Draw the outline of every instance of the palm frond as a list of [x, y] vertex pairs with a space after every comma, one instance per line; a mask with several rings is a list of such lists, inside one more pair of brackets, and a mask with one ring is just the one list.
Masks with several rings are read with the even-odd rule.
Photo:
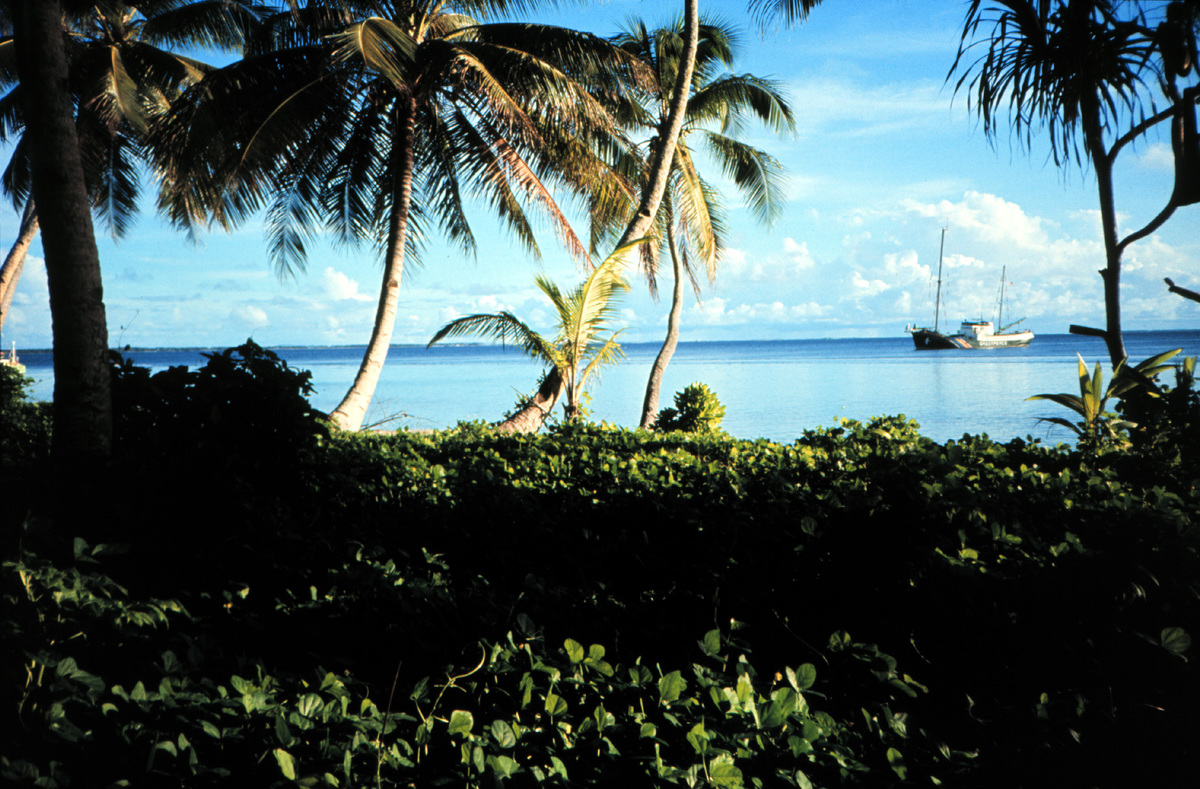
[[380, 74], [399, 89], [405, 89], [411, 79], [418, 47], [412, 36], [391, 20], [373, 17], [350, 26], [330, 38], [334, 44], [333, 56], [336, 62], [359, 59], [370, 69]]
[[533, 358], [544, 360], [553, 364], [556, 360], [556, 349], [540, 335], [508, 311], [493, 314], [475, 314], [456, 319], [443, 326], [428, 343], [427, 348], [445, 339], [461, 337], [478, 337], [499, 342], [503, 345], [514, 345]]

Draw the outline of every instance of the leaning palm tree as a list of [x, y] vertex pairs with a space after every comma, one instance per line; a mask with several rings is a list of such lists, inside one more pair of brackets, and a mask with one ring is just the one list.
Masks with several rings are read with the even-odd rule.
[[489, 205], [529, 251], [538, 251], [528, 210], [540, 210], [570, 250], [582, 258], [587, 254], [553, 195], [562, 188], [585, 191], [605, 181], [603, 168], [592, 152], [598, 137], [618, 131], [595, 93], [614, 92], [638, 76], [638, 63], [600, 38], [570, 30], [531, 24], [485, 23], [482, 19], [527, 4], [504, 0], [399, 0], [392, 2], [309, 0], [268, 21], [262, 41], [240, 62], [211, 76], [191, 94], [194, 101], [166, 127], [175, 187], [164, 199], [177, 222], [191, 227], [200, 215], [227, 227], [266, 206], [272, 255], [282, 271], [303, 268], [308, 238], [323, 226], [345, 241], [372, 240], [382, 250], [382, 285], [370, 340], [352, 387], [330, 416], [343, 429], [359, 429], [373, 394], [391, 341], [404, 266], [419, 259], [420, 241], [436, 228], [469, 253], [476, 247], [464, 204], [464, 192]]
[[[149, 158], [146, 149], [149, 129], [184, 87], [199, 80], [212, 67], [174, 50], [181, 46], [229, 51], [239, 50], [259, 16], [258, 0], [141, 0], [135, 4], [116, 0], [63, 3], [64, 42], [84, 174], [94, 211], [114, 237], [122, 237], [131, 225], [140, 194], [139, 163]], [[38, 214], [31, 193], [31, 176], [22, 89], [13, 65], [16, 43], [11, 35], [0, 40], [0, 88], [8, 91], [0, 100], [0, 142], [15, 141], [14, 151], [0, 183], [22, 215], [18, 236], [0, 268], [0, 331], [4, 324], [29, 247], [38, 234]], [[0, 4], [11, 7], [12, 0]]]
[[[665, 197], [657, 215], [658, 239], [643, 246], [642, 254], [653, 284], [653, 274], [664, 247], [672, 263], [673, 286], [666, 338], [650, 371], [639, 426], [651, 428], [657, 415], [663, 375], [678, 343], [685, 277], [699, 294], [694, 262], [701, 264], [712, 281], [723, 242], [724, 210], [717, 190], [700, 175], [696, 159], [701, 150], [718, 163], [759, 219], [768, 223], [777, 216], [783, 202], [781, 165], [770, 155], [736, 138], [748, 118], [754, 117], [776, 133], [795, 129], [792, 111], [774, 82], [748, 74], [729, 73], [735, 56], [736, 34], [727, 24], [701, 24], [694, 71], [684, 113], [684, 122], [673, 157]], [[643, 22], [635, 22], [613, 40], [648, 65], [657, 78], [650, 90], [637, 92], [638, 100], [630, 121], [639, 131], [650, 134], [646, 159], [652, 159], [660, 142], [654, 134], [668, 115], [672, 86], [677, 83], [683, 49], [681, 27], [649, 31]]]
[[[1126, 247], [1156, 231], [1180, 206], [1200, 199], [1200, 144], [1196, 136], [1195, 105], [1200, 96], [1200, 85], [1178, 86], [1178, 78], [1194, 77], [1198, 10], [1190, 0], [1173, 0], [1158, 28], [1149, 28], [1138, 5], [1106, 0], [973, 0], [968, 10], [959, 50], [950, 73], [961, 72], [954, 91], [966, 91], [970, 108], [982, 119], [985, 133], [992, 139], [1006, 119], [1022, 145], [1029, 147], [1036, 132], [1046, 131], [1056, 165], [1090, 165], [1096, 176], [1106, 260], [1103, 271], [1106, 323], [1104, 329], [1072, 326], [1070, 331], [1104, 338], [1114, 367], [1126, 357], [1121, 328], [1120, 291], [1121, 259]], [[1116, 159], [1121, 150], [1163, 122], [1171, 122], [1177, 167], [1175, 187], [1159, 214], [1140, 229], [1119, 238], [1113, 176]], [[1162, 85], [1172, 106], [1157, 111], [1146, 78]]]
[[580, 285], [566, 294], [545, 276], [538, 276], [535, 283], [553, 305], [557, 319], [555, 335], [549, 338], [535, 331], [509, 312], [469, 315], [450, 322], [436, 333], [427, 347], [447, 338], [482, 337], [517, 346], [531, 357], [545, 363], [548, 368], [538, 392], [511, 417], [500, 424], [497, 429], [506, 432], [537, 432], [561, 396], [565, 395], [564, 412], [569, 421], [579, 415], [579, 400], [589, 379], [603, 366], [620, 360], [624, 356], [617, 341], [619, 330], [606, 335], [616, 312], [616, 297], [629, 288], [622, 275], [627, 247], [620, 247]]

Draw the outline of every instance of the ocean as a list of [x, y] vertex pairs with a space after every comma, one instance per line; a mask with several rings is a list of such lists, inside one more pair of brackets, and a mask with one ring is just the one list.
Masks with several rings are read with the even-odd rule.
[[[839, 419], [902, 414], [919, 422], [923, 434], [940, 442], [983, 432], [996, 440], [1033, 436], [1052, 443], [1072, 440], [1069, 431], [1037, 421], [1042, 416], [1071, 416], [1065, 409], [1050, 402], [1025, 400], [1036, 393], [1078, 392], [1076, 353], [1081, 354], [1089, 368], [1108, 359], [1102, 340], [1071, 335], [1039, 335], [1029, 347], [970, 351], [915, 351], [907, 334], [892, 338], [706, 342], [681, 342], [665, 376], [661, 407], [672, 405], [673, 394], [694, 381], [706, 382], [727, 408], [723, 428], [736, 437], [791, 442], [808, 429], [835, 425]], [[398, 346], [392, 347], [367, 421], [388, 429], [448, 428], [461, 420], [497, 421], [524, 394], [534, 389], [542, 368], [516, 351], [486, 345]], [[655, 343], [625, 344], [626, 361], [602, 371], [592, 386], [591, 419], [631, 427], [638, 423], [648, 370], [659, 348]], [[353, 380], [363, 347], [274, 348], [291, 366], [313, 372], [315, 408], [332, 411]], [[1135, 362], [1169, 349], [1182, 348], [1185, 355], [1200, 355], [1200, 331], [1127, 332], [1125, 345]], [[131, 349], [125, 356], [156, 371], [174, 365], [201, 366], [205, 349]], [[53, 389], [52, 359], [48, 352], [22, 352], [21, 357], [35, 383], [33, 394], [39, 399], [49, 399]]]

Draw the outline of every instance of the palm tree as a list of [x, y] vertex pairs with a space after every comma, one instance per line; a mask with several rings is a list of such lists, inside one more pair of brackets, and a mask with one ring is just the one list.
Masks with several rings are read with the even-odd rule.
[[[62, 19], [66, 26], [66, 54], [85, 179], [93, 208], [115, 238], [123, 235], [130, 227], [139, 197], [139, 161], [145, 161], [148, 129], [187, 84], [198, 81], [211, 68], [198, 60], [169, 50], [180, 45], [230, 50], [239, 48], [258, 16], [255, 0], [144, 0], [134, 5], [113, 0], [66, 3]], [[29, 247], [38, 233], [38, 214], [30, 190], [29, 142], [24, 137], [26, 119], [21, 107], [23, 91], [11, 66], [14, 44], [12, 36], [0, 40], [0, 85], [9, 91], [0, 101], [0, 143], [16, 139], [16, 147], [0, 183], [23, 215], [17, 237], [0, 270], [0, 331], [3, 326]]]
[[637, 62], [596, 36], [542, 25], [483, 23], [456, 11], [473, 11], [483, 17], [526, 5], [508, 0], [448, 3], [436, 0], [318, 2], [311, 0], [267, 21], [265, 36], [243, 61], [214, 74], [193, 92], [195, 101], [170, 124], [165, 142], [174, 149], [175, 190], [166, 199], [176, 221], [189, 227], [205, 210], [217, 224], [231, 226], [266, 204], [272, 254], [283, 272], [303, 268], [307, 240], [323, 224], [344, 241], [372, 240], [383, 250], [382, 284], [371, 337], [353, 386], [330, 416], [343, 429], [358, 429], [371, 399], [391, 341], [404, 263], [418, 259], [421, 239], [437, 227], [467, 252], [476, 247], [464, 206], [465, 189], [488, 204], [531, 252], [538, 251], [526, 206], [541, 209], [568, 248], [582, 258], [587, 254], [552, 195], [556, 188], [585, 190], [603, 180], [604, 171], [591, 151], [595, 136], [617, 131], [594, 91], [613, 92], [637, 77]]
[[[750, 115], [777, 132], [794, 129], [793, 113], [773, 82], [751, 75], [729, 73], [736, 47], [735, 33], [725, 24], [703, 24], [700, 29], [698, 49], [682, 127], [670, 170], [667, 191], [659, 211], [657, 243], [643, 245], [643, 257], [652, 273], [665, 245], [672, 264], [673, 290], [666, 337], [649, 375], [640, 422], [642, 428], [651, 428], [657, 415], [662, 377], [678, 343], [685, 273], [698, 295], [693, 260], [703, 265], [711, 282], [722, 246], [724, 211], [717, 191], [698, 173], [696, 154], [700, 148], [718, 163], [748, 201], [749, 206], [760, 220], [771, 221], [782, 205], [781, 168], [772, 156], [735, 138]], [[647, 145], [652, 159], [659, 141], [655, 134], [665, 123], [671, 96], [665, 92], [676, 83], [683, 47], [680, 27], [649, 32], [643, 23], [636, 23], [617, 36], [614, 42], [649, 65], [658, 79], [651, 90], [640, 92], [634, 124], [651, 135]]]
[[17, 70], [25, 89], [24, 108], [31, 132], [30, 168], [33, 189], [44, 208], [47, 233], [45, 250], [53, 323], [55, 379], [52, 450], [58, 460], [73, 464], [103, 459], [110, 454], [112, 421], [111, 392], [106, 364], [107, 333], [98, 254], [94, 240], [80, 154], [69, 93], [65, 88], [68, 64], [62, 41], [61, 9], [57, 0], [23, 0], [13, 11]]
[[[1106, 262], [1101, 272], [1105, 291], [1106, 329], [1071, 326], [1072, 332], [1104, 337], [1114, 367], [1126, 357], [1121, 330], [1120, 283], [1122, 253], [1129, 245], [1156, 231], [1181, 205], [1191, 200], [1200, 172], [1178, 169], [1176, 188], [1159, 214], [1143, 227], [1120, 239], [1112, 176], [1118, 153], [1160, 122], [1171, 121], [1177, 130], [1176, 161], [1200, 157], [1195, 134], [1195, 104], [1200, 95], [1200, 87], [1177, 88], [1176, 77], [1195, 73], [1194, 57], [1173, 58], [1174, 52], [1195, 52], [1196, 4], [1174, 0], [1166, 16], [1184, 22], [1148, 29], [1136, 4], [1125, 6], [1109, 0], [995, 0], [985, 5], [983, 0], [973, 0], [968, 10], [959, 51], [950, 73], [962, 72], [954, 91], [966, 90], [970, 107], [983, 121], [985, 133], [993, 139], [1006, 118], [1022, 145], [1029, 147], [1035, 132], [1046, 130], [1056, 164], [1090, 164], [1095, 173], [1099, 197]], [[1173, 105], [1157, 112], [1147, 92], [1144, 75], [1158, 76], [1155, 55], [1162, 64], [1163, 84]], [[1131, 7], [1136, 15], [1124, 19], [1119, 11]], [[965, 59], [979, 47], [983, 53], [972, 62]], [[1192, 134], [1184, 135], [1189, 119]]]
[[513, 416], [501, 423], [497, 429], [506, 432], [537, 432], [561, 395], [566, 397], [564, 410], [568, 420], [576, 418], [579, 412], [579, 399], [589, 379], [601, 367], [624, 358], [614, 332], [604, 336], [616, 312], [616, 296], [629, 288], [621, 275], [627, 248], [619, 247], [580, 285], [565, 294], [545, 276], [538, 276], [535, 283], [551, 302], [557, 315], [556, 334], [548, 339], [508, 312], [469, 315], [450, 322], [436, 333], [427, 347], [447, 338], [466, 337], [482, 337], [519, 346], [526, 354], [550, 366], [538, 393]]

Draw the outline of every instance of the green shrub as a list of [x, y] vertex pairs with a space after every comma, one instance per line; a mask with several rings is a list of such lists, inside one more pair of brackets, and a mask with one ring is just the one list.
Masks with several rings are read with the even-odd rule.
[[202, 458], [206, 462], [243, 465], [294, 464], [298, 453], [315, 448], [329, 433], [323, 415], [311, 407], [307, 398], [313, 391], [310, 372], [291, 369], [281, 357], [249, 340], [244, 345], [205, 355], [207, 362], [195, 372], [180, 366], [153, 374], [113, 353], [114, 432], [119, 447], [129, 455], [161, 454], [178, 458]]
[[17, 465], [48, 457], [52, 419], [50, 403], [29, 401], [27, 391], [34, 379], [25, 376], [18, 368], [8, 365], [0, 365], [0, 469], [13, 467]]
[[708, 434], [717, 432], [725, 415], [725, 408], [714, 393], [704, 383], [696, 382], [674, 395], [675, 407], [661, 410], [654, 427], [661, 432], [681, 431], [688, 433]]

